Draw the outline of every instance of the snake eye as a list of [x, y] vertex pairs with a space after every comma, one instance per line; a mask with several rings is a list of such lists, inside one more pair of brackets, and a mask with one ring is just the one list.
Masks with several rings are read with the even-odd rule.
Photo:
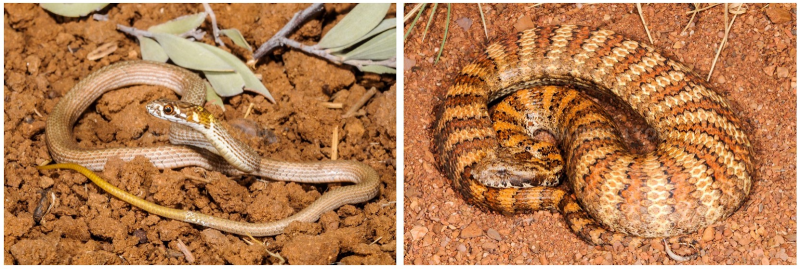
[[168, 115], [172, 115], [174, 112], [173, 106], [172, 105], [168, 105], [163, 108], [163, 112]]

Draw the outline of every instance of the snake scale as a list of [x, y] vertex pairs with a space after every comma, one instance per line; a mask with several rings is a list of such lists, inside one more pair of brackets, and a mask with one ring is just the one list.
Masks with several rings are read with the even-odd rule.
[[[84, 78], [62, 97], [48, 116], [45, 131], [47, 145], [54, 160], [61, 164], [39, 167], [43, 169], [69, 168], [81, 172], [106, 191], [116, 197], [154, 214], [241, 235], [266, 236], [280, 234], [292, 221], [311, 222], [318, 220], [321, 214], [347, 204], [353, 204], [368, 201], [378, 194], [380, 186], [379, 174], [368, 165], [354, 161], [342, 161], [290, 162], [262, 158], [250, 147], [230, 137], [211, 115], [201, 107], [205, 102], [205, 87], [202, 78], [187, 70], [163, 63], [145, 61], [128, 61], [113, 64], [102, 68]], [[146, 201], [113, 186], [89, 171], [101, 171], [110, 157], [118, 157], [127, 162], [137, 156], [144, 156], [158, 169], [168, 169], [189, 166], [197, 166], [231, 175], [247, 174], [265, 177], [275, 180], [309, 183], [348, 182], [355, 184], [340, 187], [326, 192], [308, 207], [289, 217], [278, 221], [263, 223], [238, 222], [206, 215], [195, 212], [162, 207]], [[170, 128], [170, 140], [174, 145], [141, 147], [86, 149], [79, 146], [72, 131], [73, 126], [83, 112], [103, 93], [120, 88], [140, 84], [158, 85], [170, 88], [182, 96], [180, 104], [189, 105], [183, 111], [195, 109], [186, 120], [197, 122], [193, 128], [188, 125], [172, 124]], [[179, 122], [174, 118], [178, 103], [161, 100], [157, 100], [146, 107], [154, 117], [163, 114], [158, 110], [168, 107], [171, 122]], [[194, 128], [211, 128], [204, 133], [214, 135], [208, 136]]]
[[[674, 237], [693, 232], [728, 217], [742, 205], [751, 189], [753, 170], [751, 146], [739, 120], [726, 100], [682, 64], [664, 56], [649, 45], [628, 39], [612, 31], [572, 25], [561, 25], [529, 29], [489, 43], [483, 52], [461, 70], [435, 110], [436, 119], [431, 128], [439, 167], [465, 199], [474, 205], [506, 214], [544, 210], [560, 211], [573, 232], [591, 244], [607, 244], [616, 235], [656, 238]], [[654, 152], [632, 153], [626, 146], [613, 122], [599, 106], [579, 92], [562, 86], [608, 93], [625, 102], [657, 132], [659, 139]], [[532, 138], [543, 130], [559, 141], [558, 145]], [[566, 186], [555, 186], [566, 173]], [[494, 104], [494, 112], [490, 114], [489, 106]]]

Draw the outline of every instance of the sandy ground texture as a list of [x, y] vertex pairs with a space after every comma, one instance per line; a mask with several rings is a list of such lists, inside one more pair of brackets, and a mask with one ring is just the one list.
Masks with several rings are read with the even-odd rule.
[[[659, 239], [632, 240], [627, 246], [619, 243], [603, 247], [589, 245], [570, 232], [559, 213], [543, 212], [508, 216], [482, 211], [464, 202], [445, 177], [437, 170], [431, 143], [430, 126], [433, 121], [432, 108], [441, 98], [460, 67], [468, 63], [472, 54], [479, 52], [485, 39], [478, 6], [474, 4], [454, 4], [452, 10], [448, 38], [439, 63], [433, 63], [439, 49], [447, 15], [446, 6], [440, 4], [424, 40], [423, 35], [430, 9], [426, 10], [412, 33], [405, 42], [405, 123], [405, 189], [404, 264], [676, 264], [664, 252], [664, 246]], [[701, 256], [685, 264], [796, 264], [796, 207], [796, 6], [792, 4], [746, 5], [747, 11], [737, 17], [731, 29], [728, 44], [721, 53], [710, 81], [712, 87], [728, 99], [745, 123], [745, 128], [754, 146], [757, 175], [748, 201], [732, 217], [690, 235], [699, 242]], [[611, 5], [565, 4], [483, 4], [488, 36], [493, 37], [539, 25], [578, 24], [606, 28], [646, 42], [648, 38], [634, 4]], [[724, 35], [723, 6], [718, 6], [697, 14], [685, 33], [680, 33], [692, 16], [685, 13], [694, 9], [689, 5], [644, 4], [641, 9], [655, 44], [664, 54], [688, 65], [704, 79], [708, 74], [717, 48]], [[407, 3], [406, 12], [414, 6]]]
[[[65, 19], [46, 12], [35, 4], [4, 4], [5, 45], [4, 94], [5, 107], [4, 264], [277, 264], [282, 256], [289, 264], [396, 264], [396, 222], [395, 77], [361, 73], [291, 49], [278, 49], [257, 64], [255, 70], [278, 102], [272, 105], [263, 96], [247, 93], [225, 100], [225, 111], [211, 105], [206, 106], [217, 116], [229, 121], [241, 120], [252, 106], [248, 118], [273, 136], [250, 136], [247, 141], [260, 155], [275, 159], [300, 162], [331, 159], [334, 128], [339, 132], [338, 159], [362, 161], [377, 170], [381, 180], [379, 196], [366, 203], [346, 206], [324, 214], [317, 223], [292, 223], [282, 235], [260, 238], [265, 244], [248, 244], [249, 238], [151, 215], [112, 197], [74, 171], [40, 172], [35, 167], [51, 158], [45, 143], [45, 122], [56, 103], [83, 77], [93, 71], [118, 61], [140, 59], [139, 46], [135, 39], [115, 30], [116, 22], [142, 29], [180, 16], [204, 11], [201, 4], [117, 4], [104, 9], [110, 21], [96, 21], [89, 18]], [[127, 163], [113, 159], [100, 175], [115, 185], [140, 197], [164, 206], [192, 210], [237, 221], [264, 222], [282, 219], [306, 207], [323, 193], [342, 184], [296, 184], [251, 177], [227, 177], [218, 172], [193, 167], [160, 171], [142, 157]], [[145, 103], [158, 98], [178, 99], [170, 89], [151, 86], [138, 86], [106, 93], [84, 113], [74, 128], [75, 135], [81, 146], [88, 148], [150, 146], [167, 144], [167, 124], [148, 115], [144, 108]], [[297, 12], [308, 4], [211, 4], [221, 28], [239, 29], [250, 44], [256, 47], [271, 37]], [[355, 5], [346, 4], [325, 5], [325, 14], [301, 27], [290, 38], [312, 45]], [[373, 86], [380, 90], [361, 110], [357, 117], [342, 119], [341, 115]], [[119, 49], [98, 61], [87, 60], [87, 54], [106, 43], [115, 43]], [[55, 205], [36, 223], [34, 213], [41, 200]], [[213, 45], [210, 23], [208, 19], [200, 28], [208, 32], [201, 42]], [[320, 104], [327, 101], [343, 103], [345, 109], [329, 109]], [[233, 49], [242, 59], [251, 57], [244, 50]], [[181, 251], [179, 245], [185, 245], [193, 260]], [[227, 48], [236, 48], [226, 37]]]

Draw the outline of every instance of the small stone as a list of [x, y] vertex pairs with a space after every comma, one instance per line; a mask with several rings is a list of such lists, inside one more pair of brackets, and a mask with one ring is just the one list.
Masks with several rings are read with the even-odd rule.
[[473, 22], [472, 20], [466, 17], [462, 17], [462, 18], [456, 20], [456, 24], [461, 27], [464, 31], [468, 31], [471, 26], [471, 25]]
[[404, 71], [407, 71], [414, 67], [416, 65], [416, 61], [408, 58], [404, 57]]
[[489, 237], [498, 241], [500, 241], [502, 240], [502, 236], [499, 233], [499, 232], [492, 228], [490, 228], [487, 230], [487, 234]]
[[767, 75], [772, 76], [774, 74], [776, 67], [776, 65], [772, 65], [765, 67], [763, 70]]
[[715, 230], [713, 226], [710, 226], [705, 229], [703, 233], [702, 240], [707, 242], [708, 241], [714, 240]]
[[514, 25], [514, 26], [517, 31], [521, 31], [529, 29], [534, 27], [534, 23], [533, 22], [529, 16], [521, 16], [517, 21]]
[[460, 252], [462, 252], [466, 253], [467, 249], [465, 245], [464, 244], [460, 244], [457, 246], [457, 250]]
[[717, 82], [721, 84], [726, 82], [726, 80], [724, 76], [719, 76], [717, 80]]
[[462, 238], [471, 238], [479, 236], [483, 234], [483, 230], [474, 222], [472, 222], [472, 223], [462, 230], [460, 236]]
[[776, 256], [778, 258], [784, 261], [788, 260], [789, 257], [784, 248], [781, 248]]
[[427, 234], [428, 230], [426, 227], [420, 226], [414, 226], [410, 231], [411, 235], [413, 240], [416, 241], [423, 237]]
[[774, 238], [774, 240], [775, 244], [780, 245], [780, 244], [784, 244], [785, 242], [784, 238], [781, 236], [780, 235], [776, 235]]
[[611, 15], [609, 14], [605, 14], [603, 18], [604, 21], [607, 21], [611, 19]]
[[497, 249], [498, 245], [496, 243], [492, 242], [487, 242], [483, 244], [482, 243], [482, 248], [486, 250], [493, 250]]
[[788, 77], [789, 69], [786, 67], [777, 67], [776, 72], [777, 76], [780, 78], [784, 78]]
[[772, 23], [778, 24], [787, 22], [792, 21], [792, 15], [790, 11], [781, 8], [776, 5], [770, 5], [765, 11], [766, 14], [769, 18]]

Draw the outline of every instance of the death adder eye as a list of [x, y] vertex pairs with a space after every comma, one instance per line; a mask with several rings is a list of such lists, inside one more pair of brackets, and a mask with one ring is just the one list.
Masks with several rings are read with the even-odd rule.
[[170, 115], [174, 114], [174, 110], [172, 105], [168, 105], [163, 108], [163, 112], [168, 115]]

